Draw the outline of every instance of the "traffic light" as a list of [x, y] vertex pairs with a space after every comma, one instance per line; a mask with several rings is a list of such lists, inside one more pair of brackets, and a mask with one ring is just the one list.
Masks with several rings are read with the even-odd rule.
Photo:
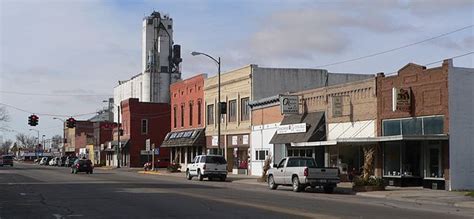
[[33, 114], [29, 116], [28, 119], [28, 123], [30, 126], [34, 126], [38, 125], [39, 119], [39, 117], [37, 115]]
[[72, 118], [70, 118], [66, 120], [67, 124], [65, 125], [69, 128], [73, 128], [76, 127], [76, 121], [75, 119], [71, 117]]

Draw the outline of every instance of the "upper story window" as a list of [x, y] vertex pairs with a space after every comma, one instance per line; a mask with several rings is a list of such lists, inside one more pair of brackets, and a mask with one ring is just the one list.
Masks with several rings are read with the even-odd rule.
[[198, 112], [198, 116], [197, 114], [198, 118], [197, 118], [198, 120], [198, 125], [201, 125], [202, 123], [202, 104], [200, 100], [197, 102]]
[[190, 102], [189, 105], [189, 125], [192, 126], [193, 124], [193, 102]]
[[148, 119], [142, 119], [141, 122], [141, 133], [144, 134], [148, 134]]
[[174, 106], [173, 109], [173, 127], [176, 128], [177, 126], [177, 106]]
[[207, 105], [207, 113], [206, 111], [207, 119], [207, 125], [215, 124], [214, 123], [214, 104], [209, 104], [211, 105]]
[[248, 97], [246, 98], [242, 98], [241, 101], [240, 112], [241, 116], [241, 121], [246, 121], [250, 119], [250, 111], [248, 103], [249, 103], [249, 99]]
[[181, 106], [181, 127], [184, 127], [184, 114], [185, 106], [183, 103]]
[[237, 111], [236, 113], [237, 107], [236, 108], [237, 104], [237, 101], [235, 100], [231, 100], [229, 101], [228, 110], [228, 121], [231, 122], [235, 122], [236, 120], [236, 119]]

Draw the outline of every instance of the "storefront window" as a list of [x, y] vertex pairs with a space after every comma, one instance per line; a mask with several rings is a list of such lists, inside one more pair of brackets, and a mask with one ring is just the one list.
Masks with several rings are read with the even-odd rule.
[[427, 117], [423, 118], [424, 133], [425, 135], [430, 134], [443, 134], [443, 130], [444, 118], [443, 116], [438, 116], [434, 117]]
[[400, 159], [401, 143], [397, 142], [389, 142], [384, 144], [384, 175], [389, 176], [400, 176]]
[[402, 124], [402, 131], [403, 135], [422, 135], [422, 119], [416, 118], [412, 118], [414, 119], [407, 119], [401, 120]]
[[423, 176], [419, 173], [421, 173], [421, 166], [422, 162], [421, 151], [421, 142], [417, 141], [406, 141], [402, 146], [402, 171], [401, 175], [404, 176]]
[[441, 159], [441, 146], [440, 142], [436, 141], [431, 141], [427, 143], [425, 150], [425, 164], [426, 168], [425, 173], [425, 177], [434, 178], [443, 178], [444, 176]]
[[401, 133], [401, 129], [400, 120], [386, 120], [388, 121], [383, 121], [383, 135], [385, 136], [400, 135]]
[[313, 149], [288, 149], [288, 156], [294, 156], [309, 157], [313, 157]]

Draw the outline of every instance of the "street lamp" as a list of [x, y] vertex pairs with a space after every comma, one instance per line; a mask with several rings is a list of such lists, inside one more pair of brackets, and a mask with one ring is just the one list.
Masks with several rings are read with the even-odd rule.
[[63, 137], [62, 142], [61, 146], [62, 144], [62, 149], [64, 153], [65, 156], [65, 149], [66, 151], [65, 145], [66, 137], [65, 139], [66, 135], [66, 121], [63, 119], [55, 117], [52, 118], [54, 119], [62, 121], [63, 125]]
[[121, 129], [120, 124], [120, 111], [121, 106], [115, 104], [109, 100], [103, 100], [103, 102], [108, 102], [114, 106], [116, 106], [118, 110], [117, 113], [117, 122], [118, 126], [117, 131], [117, 147], [116, 151], [117, 155], [117, 168], [120, 168], [120, 148], [121, 144], [120, 139], [120, 133]]
[[217, 142], [218, 146], [218, 153], [222, 155], [220, 144], [221, 130], [221, 101], [220, 97], [221, 83], [220, 79], [221, 69], [221, 61], [219, 56], [217, 60], [211, 56], [205, 53], [203, 53], [194, 51], [190, 54], [194, 56], [201, 55], [203, 55], [211, 59], [218, 64], [218, 104], [217, 108], [218, 116], [218, 134]]

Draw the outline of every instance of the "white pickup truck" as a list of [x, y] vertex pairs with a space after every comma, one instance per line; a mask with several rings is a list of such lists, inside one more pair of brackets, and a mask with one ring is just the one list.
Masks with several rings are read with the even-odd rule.
[[268, 179], [267, 181], [270, 189], [274, 190], [280, 185], [290, 185], [293, 187], [293, 191], [298, 192], [304, 190], [307, 186], [311, 186], [313, 188], [321, 185], [326, 193], [332, 193], [338, 182], [340, 182], [339, 172], [338, 168], [317, 168], [314, 158], [308, 157], [286, 157], [281, 160], [278, 165], [276, 163], [268, 172]]

